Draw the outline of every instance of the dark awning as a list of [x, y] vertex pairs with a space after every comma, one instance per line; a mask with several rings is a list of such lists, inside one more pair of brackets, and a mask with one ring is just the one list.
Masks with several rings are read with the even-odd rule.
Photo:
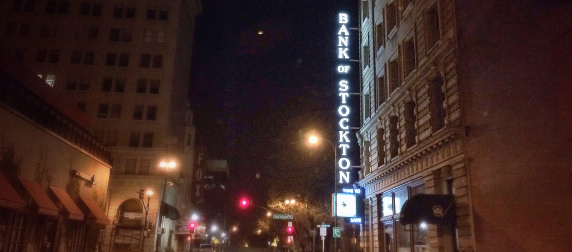
[[107, 217], [105, 213], [94, 200], [91, 199], [80, 195], [81, 202], [82, 202], [91, 214], [89, 216], [92, 218], [94, 218], [97, 224], [106, 225], [109, 223], [109, 219]]
[[161, 207], [161, 215], [166, 217], [172, 220], [177, 220], [181, 217], [177, 208], [164, 202], [162, 202]]
[[46, 193], [38, 183], [23, 178], [19, 178], [20, 182], [38, 207], [38, 213], [43, 215], [54, 216], [58, 216], [58, 209], [55, 205], [50, 199]]
[[68, 218], [72, 220], [78, 220], [80, 221], [84, 219], [84, 215], [79, 208], [65, 190], [53, 187], [50, 187], [50, 189], [63, 206], [63, 207], [68, 214]]
[[25, 201], [21, 198], [5, 176], [0, 171], [0, 207], [9, 208], [15, 210], [23, 211], [26, 205]]
[[421, 222], [425, 222], [429, 224], [437, 224], [454, 223], [456, 217], [455, 210], [454, 195], [443, 195], [421, 194], [417, 194], [406, 200], [401, 210], [399, 220], [403, 224], [416, 224]]

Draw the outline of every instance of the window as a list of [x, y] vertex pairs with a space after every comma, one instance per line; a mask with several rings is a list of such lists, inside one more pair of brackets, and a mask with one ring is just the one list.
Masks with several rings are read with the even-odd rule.
[[153, 32], [149, 30], [146, 30], [144, 34], [144, 40], [142, 40], [146, 43], [152, 43], [153, 41]]
[[424, 185], [418, 182], [414, 182], [407, 185], [403, 185], [392, 190], [385, 192], [381, 195], [378, 196], [378, 202], [382, 202], [379, 208], [383, 217], [381, 221], [383, 226], [384, 231], [382, 240], [383, 242], [383, 251], [427, 251], [428, 246], [427, 242], [428, 228], [417, 223], [414, 227], [407, 227], [398, 222], [399, 216], [397, 215], [400, 211], [405, 201], [412, 196], [417, 194], [424, 193]]
[[86, 111], [86, 102], [79, 102], [76, 104], [78, 108], [79, 109], [84, 112]]
[[125, 166], [124, 173], [129, 175], [137, 173], [136, 172], [136, 167], [137, 159], [133, 158], [127, 158], [125, 162]]
[[149, 106], [148, 105], [147, 110], [146, 120], [149, 120], [154, 121], [156, 118], [157, 106]]
[[401, 13], [403, 17], [403, 13], [405, 13], [405, 12], [410, 5], [412, 1], [413, 0], [400, 0], [400, 6], [399, 8], [401, 12]]
[[390, 61], [389, 64], [389, 70], [388, 68], [389, 76], [389, 95], [390, 95], [396, 90], [400, 83], [399, 74], [399, 66], [398, 61], [396, 56], [396, 59]]
[[365, 121], [371, 116], [371, 112], [370, 103], [371, 103], [370, 99], [370, 95], [368, 94], [364, 94], [363, 99], [363, 109], [364, 116], [363, 120]]
[[364, 68], [368, 67], [370, 66], [371, 56], [370, 58], [369, 41], [369, 35], [368, 35], [364, 45], [362, 45], [362, 55], [363, 61], [362, 63]]
[[121, 53], [119, 56], [119, 64], [117, 65], [125, 67], [128, 66], [129, 60], [129, 54], [127, 53]]
[[386, 88], [385, 77], [384, 75], [377, 78], [377, 92], [378, 102], [377, 106], [379, 106], [385, 102], [386, 98]]
[[426, 49], [428, 50], [432, 48], [437, 42], [440, 38], [440, 34], [439, 15], [436, 6], [432, 6], [425, 14], [424, 17], [425, 35], [425, 39]]
[[141, 133], [137, 131], [131, 131], [130, 134], [129, 143], [129, 147], [139, 147], [140, 139], [140, 137]]
[[397, 26], [397, 8], [394, 0], [393, 2], [389, 3], [386, 8], [386, 16], [387, 30], [390, 34], [393, 29], [393, 28]]
[[36, 62], [37, 62], [41, 63], [46, 62], [47, 54], [47, 50], [41, 49], [40, 48], [37, 52], [36, 57]]
[[399, 153], [399, 138], [398, 121], [398, 117], [396, 116], [392, 116], [389, 118], [390, 144], [390, 154], [391, 158], [392, 158], [396, 157]]
[[80, 64], [81, 60], [82, 52], [80, 51], [72, 51], [72, 55], [71, 57], [70, 64]]
[[111, 29], [110, 31], [109, 40], [112, 41], [119, 41], [120, 34], [120, 30], [118, 29]]
[[142, 147], [147, 148], [151, 148], [153, 144], [153, 135], [155, 135], [151, 132], [145, 132], [143, 136], [143, 142]]
[[150, 54], [141, 54], [140, 63], [140, 67], [145, 68], [149, 68], [150, 64], [151, 56]]
[[25, 50], [20, 48], [16, 48], [14, 54], [14, 55], [18, 60], [22, 61], [24, 59], [25, 51]]
[[125, 88], [125, 82], [126, 82], [125, 78], [116, 78], [115, 81], [115, 92], [119, 92], [120, 93], [124, 92]]
[[122, 105], [120, 104], [113, 104], [111, 108], [110, 119], [119, 119], [121, 115], [122, 107]]
[[46, 38], [50, 38], [58, 36], [57, 35], [57, 25], [51, 24], [42, 24], [41, 26], [40, 33], [40, 37]]
[[132, 31], [133, 30], [125, 28], [127, 29], [123, 29], [121, 35], [121, 41], [124, 42], [130, 42], [132, 39]]
[[108, 117], [109, 109], [109, 105], [107, 104], [99, 104], [98, 108], [97, 117], [98, 118], [106, 118]]
[[149, 93], [153, 94], [157, 94], [159, 93], [160, 81], [161, 80], [151, 80], [151, 84], [150, 86]]
[[162, 68], [163, 59], [162, 55], [155, 55], [153, 58], [153, 68]]
[[411, 101], [406, 103], [405, 104], [405, 111], [404, 116], [405, 124], [406, 142], [406, 146], [407, 148], [411, 147], [416, 144], [416, 135], [417, 133], [415, 124], [416, 124], [415, 108], [416, 106], [415, 102]]
[[25, 12], [33, 12], [33, 11], [35, 7], [35, 0], [13, 0], [12, 3], [12, 10], [16, 11]]
[[84, 65], [92, 65], [94, 64], [94, 60], [95, 54], [93, 51], [86, 51], [88, 52], [84, 52], [84, 62], [83, 60]]
[[138, 174], [141, 175], [148, 175], [150, 170], [150, 163], [151, 163], [150, 159], [139, 159]]
[[98, 36], [99, 32], [99, 28], [97, 27], [90, 27], [89, 26], [87, 39], [90, 40], [96, 40]]
[[139, 79], [137, 83], [136, 89], [136, 93], [146, 93], [147, 81], [146, 79]]
[[414, 39], [412, 38], [406, 41], [405, 41], [403, 50], [404, 56], [404, 66], [405, 76], [408, 76], [416, 67], [416, 53]]
[[163, 6], [159, 8], [159, 14], [158, 19], [161, 20], [167, 20], [168, 18], [168, 8], [164, 6]]
[[103, 80], [101, 90], [103, 92], [111, 92], [112, 88], [112, 78], [108, 77], [104, 77]]
[[72, 50], [72, 55], [70, 60], [70, 64], [78, 64], [82, 63], [82, 57], [83, 59], [83, 64], [86, 65], [93, 65], [94, 61], [94, 57], [95, 53], [92, 51], [85, 52], [78, 50], [74, 50], [73, 52]]
[[126, 8], [126, 10], [125, 14], [126, 18], [134, 18], [135, 16], [136, 11], [135, 7], [131, 5], [127, 5]]
[[123, 16], [123, 5], [115, 5], [113, 9], [113, 15], [111, 15], [115, 18], [122, 18]]
[[144, 107], [143, 105], [137, 105], [134, 107], [133, 114], [133, 120], [141, 120], [143, 119]]
[[117, 53], [107, 53], [106, 58], [106, 66], [115, 66], [116, 63]]
[[163, 31], [159, 31], [158, 33], [157, 31], [156, 42], [156, 43], [160, 44], [164, 43], [165, 39], [165, 32]]
[[77, 76], [70, 75], [69, 77], [68, 75], [67, 82], [65, 88], [67, 90], [76, 90], [77, 86]]
[[156, 11], [157, 13], [156, 9], [152, 8], [148, 8], [150, 9], [147, 9], [146, 18], [147, 19], [151, 20], [156, 18]]
[[375, 29], [376, 41], [376, 48], [379, 49], [385, 45], [385, 37], [384, 22], [380, 22], [380, 23], [376, 25]]
[[80, 7], [79, 14], [82, 15], [89, 15], [90, 11], [91, 8], [90, 3], [82, 2], [84, 3], [80, 3]]
[[57, 63], [59, 62], [59, 58], [60, 52], [59, 50], [52, 50], [49, 52], [48, 59], [49, 63]]
[[365, 1], [361, 1], [361, 6], [362, 22], [366, 20], [369, 16], [369, 2], [367, 0]]
[[444, 127], [445, 121], [446, 111], [444, 107], [445, 95], [442, 90], [443, 85], [443, 81], [441, 77], [438, 77], [430, 81], [429, 86], [429, 91], [428, 89], [429, 97], [430, 121], [433, 133]]
[[101, 16], [102, 12], [102, 4], [94, 3], [93, 2], [91, 12], [92, 16]]
[[18, 35], [21, 36], [28, 36], [30, 27], [30, 24], [28, 23], [21, 23], [19, 24]]
[[386, 146], [385, 139], [385, 131], [383, 128], [379, 128], [378, 130], [377, 128], [377, 133], [376, 137], [377, 141], [377, 151], [378, 167], [380, 167], [385, 164], [385, 144]]
[[45, 80], [48, 85], [52, 87], [55, 85], [56, 77], [55, 75], [51, 74], [47, 74]]
[[48, 0], [46, 3], [45, 8], [45, 12], [48, 13], [56, 13], [56, 11], [60, 14], [67, 14], [69, 7], [69, 3], [68, 1], [64, 1]]
[[55, 13], [57, 1], [53, 0], [48, 0], [46, 3], [45, 8], [45, 12], [48, 13]]
[[83, 78], [82, 76], [79, 86], [79, 90], [82, 91], [88, 91], [90, 86], [90, 80], [89, 78], [84, 76]]

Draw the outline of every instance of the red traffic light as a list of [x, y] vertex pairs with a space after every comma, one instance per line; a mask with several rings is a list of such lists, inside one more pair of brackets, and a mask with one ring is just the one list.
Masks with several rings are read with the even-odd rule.
[[196, 223], [192, 222], [190, 222], [188, 226], [188, 228], [190, 232], [194, 232], [196, 225]]
[[251, 204], [251, 200], [249, 198], [243, 197], [242, 197], [239, 202], [239, 204], [240, 208], [244, 209], [249, 208]]
[[287, 228], [287, 233], [292, 234], [294, 232], [294, 228], [290, 226], [288, 227]]

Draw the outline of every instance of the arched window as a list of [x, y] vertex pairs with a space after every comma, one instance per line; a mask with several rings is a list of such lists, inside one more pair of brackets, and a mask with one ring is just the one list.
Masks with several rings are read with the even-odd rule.
[[138, 199], [132, 198], [123, 202], [120, 206], [118, 210], [118, 225], [125, 227], [140, 227], [143, 223], [144, 211], [143, 207], [141, 203]]

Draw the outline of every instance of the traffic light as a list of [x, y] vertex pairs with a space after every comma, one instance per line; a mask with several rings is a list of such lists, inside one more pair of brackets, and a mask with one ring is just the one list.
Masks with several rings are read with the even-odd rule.
[[192, 222], [190, 222], [188, 226], [188, 229], [190, 233], [194, 233], [196, 225], [196, 223]]
[[239, 204], [240, 208], [245, 209], [246, 209], [250, 207], [252, 203], [250, 199], [246, 197], [241, 197], [243, 198], [240, 198]]
[[293, 234], [294, 232], [294, 227], [290, 226], [288, 226], [287, 229], [287, 233], [289, 234]]

